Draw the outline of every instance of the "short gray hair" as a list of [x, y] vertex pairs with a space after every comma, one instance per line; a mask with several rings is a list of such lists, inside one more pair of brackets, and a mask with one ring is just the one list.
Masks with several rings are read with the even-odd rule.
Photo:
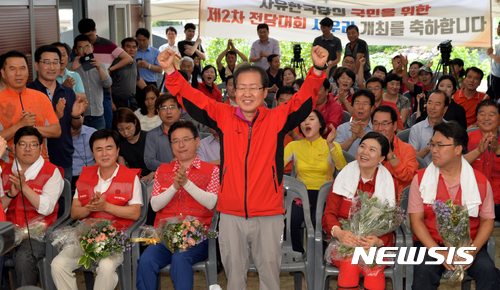
[[194, 62], [192, 58], [188, 56], [184, 56], [180, 61], [179, 65], [182, 66], [183, 62], [185, 61], [189, 61], [194, 69]]

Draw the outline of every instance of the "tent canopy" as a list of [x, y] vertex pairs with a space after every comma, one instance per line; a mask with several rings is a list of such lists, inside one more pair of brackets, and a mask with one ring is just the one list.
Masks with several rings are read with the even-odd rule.
[[[152, 21], [186, 20], [191, 19], [198, 19], [199, 15], [199, 0], [152, 0], [151, 3]], [[363, 0], [308, 0], [312, 2], [323, 3], [340, 3], [352, 6], [369, 6], [366, 4], [375, 5], [384, 5], [408, 2], [412, 2], [414, 1], [402, 0], [369, 0], [371, 1]], [[491, 0], [492, 6], [492, 17], [500, 17], [500, 5], [498, 0]]]

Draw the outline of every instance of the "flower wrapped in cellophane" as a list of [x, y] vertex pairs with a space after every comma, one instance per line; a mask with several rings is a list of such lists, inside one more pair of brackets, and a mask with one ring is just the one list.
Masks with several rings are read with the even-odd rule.
[[[453, 200], [450, 199], [445, 202], [438, 200], [434, 201], [433, 208], [436, 218], [436, 229], [445, 246], [458, 248], [469, 246], [471, 242], [470, 231], [470, 222], [467, 207], [453, 204]], [[462, 281], [465, 276], [466, 278], [465, 271], [462, 265], [456, 265], [454, 271], [447, 271], [443, 274], [443, 278], [449, 278], [448, 282]]]
[[200, 219], [190, 216], [178, 216], [164, 219], [159, 222], [158, 227], [160, 231], [161, 237], [164, 244], [172, 253], [185, 251], [189, 248], [197, 245], [210, 238], [216, 238], [219, 234], [214, 231], [209, 233], [208, 228]]
[[[395, 231], [404, 221], [404, 216], [402, 208], [396, 205], [390, 205], [387, 201], [382, 201], [375, 197], [370, 199], [368, 193], [357, 190], [357, 197], [353, 197], [348, 219], [340, 221], [342, 230], [347, 230], [352, 232], [357, 238], [361, 237], [374, 236], [379, 237]], [[334, 237], [330, 242], [325, 254], [325, 258], [327, 262], [333, 264], [333, 261], [343, 261], [352, 257], [355, 247], [342, 243]], [[378, 265], [375, 263], [371, 265], [366, 265], [362, 259], [359, 264], [364, 275], [370, 276], [378, 274], [385, 266]]]
[[130, 250], [134, 243], [124, 231], [119, 231], [112, 225], [114, 221], [100, 218], [81, 219], [73, 225], [61, 228], [54, 231], [52, 237], [53, 241], [52, 244], [60, 249], [72, 245], [79, 245], [80, 251], [75, 251], [75, 256], [80, 257], [77, 265], [82, 265], [87, 269], [91, 266], [92, 262], [98, 263], [100, 259], [111, 257], [114, 255], [123, 253]]
[[23, 226], [15, 225], [15, 245], [16, 247], [25, 239], [31, 238], [40, 242], [45, 242], [45, 237], [47, 228], [47, 224], [44, 219], [46, 217], [41, 215], [34, 218], [28, 222], [28, 225]]
[[142, 226], [139, 238], [135, 238], [133, 242], [142, 242], [146, 243], [146, 245], [154, 244], [154, 245], [161, 242], [161, 234], [159, 230], [153, 226]]

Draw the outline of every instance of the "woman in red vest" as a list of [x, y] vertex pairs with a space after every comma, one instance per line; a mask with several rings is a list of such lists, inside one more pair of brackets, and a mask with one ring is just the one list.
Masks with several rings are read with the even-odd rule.
[[217, 77], [216, 69], [211, 65], [208, 65], [203, 68], [202, 72], [202, 76], [203, 82], [199, 83], [197, 87], [196, 88], [203, 93], [212, 99], [213, 99], [218, 102], [222, 102], [222, 93], [217, 87], [214, 82]]
[[[326, 205], [322, 220], [323, 229], [342, 243], [354, 246], [360, 246], [366, 248], [388, 246], [393, 246], [393, 233], [379, 237], [373, 236], [357, 237], [350, 231], [341, 229], [340, 221], [348, 218], [352, 200], [357, 194], [357, 190], [368, 192], [370, 197], [376, 197], [382, 200], [386, 200], [390, 204], [396, 205], [396, 184], [390, 173], [382, 164], [388, 154], [390, 146], [386, 137], [378, 132], [370, 132], [363, 137], [357, 151], [356, 161], [350, 163], [339, 173], [326, 200]], [[357, 265], [351, 265], [351, 259], [333, 262], [339, 268], [338, 289], [358, 289], [361, 268]], [[371, 289], [385, 289], [385, 277], [382, 270], [378, 274], [365, 276], [363, 283]]]

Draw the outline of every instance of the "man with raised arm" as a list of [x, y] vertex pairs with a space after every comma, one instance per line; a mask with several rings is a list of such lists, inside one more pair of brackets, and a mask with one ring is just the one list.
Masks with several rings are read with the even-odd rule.
[[323, 71], [326, 67], [328, 52], [318, 46], [312, 48], [311, 55], [314, 64], [299, 92], [289, 102], [271, 110], [263, 105], [267, 92], [267, 73], [259, 66], [244, 66], [235, 71], [234, 78], [238, 108], [214, 101], [192, 87], [173, 66], [175, 52], [167, 49], [159, 55], [158, 60], [166, 75], [165, 86], [178, 100], [187, 112], [199, 122], [209, 126], [219, 133], [221, 148], [221, 187], [217, 206], [217, 210], [221, 212], [219, 240], [222, 260], [228, 279], [228, 289], [245, 289], [250, 250], [259, 274], [261, 289], [279, 289], [279, 277], [282, 256], [281, 252], [284, 208], [283, 203], [283, 144], [284, 136], [308, 116], [315, 106], [319, 89], [325, 77]]

